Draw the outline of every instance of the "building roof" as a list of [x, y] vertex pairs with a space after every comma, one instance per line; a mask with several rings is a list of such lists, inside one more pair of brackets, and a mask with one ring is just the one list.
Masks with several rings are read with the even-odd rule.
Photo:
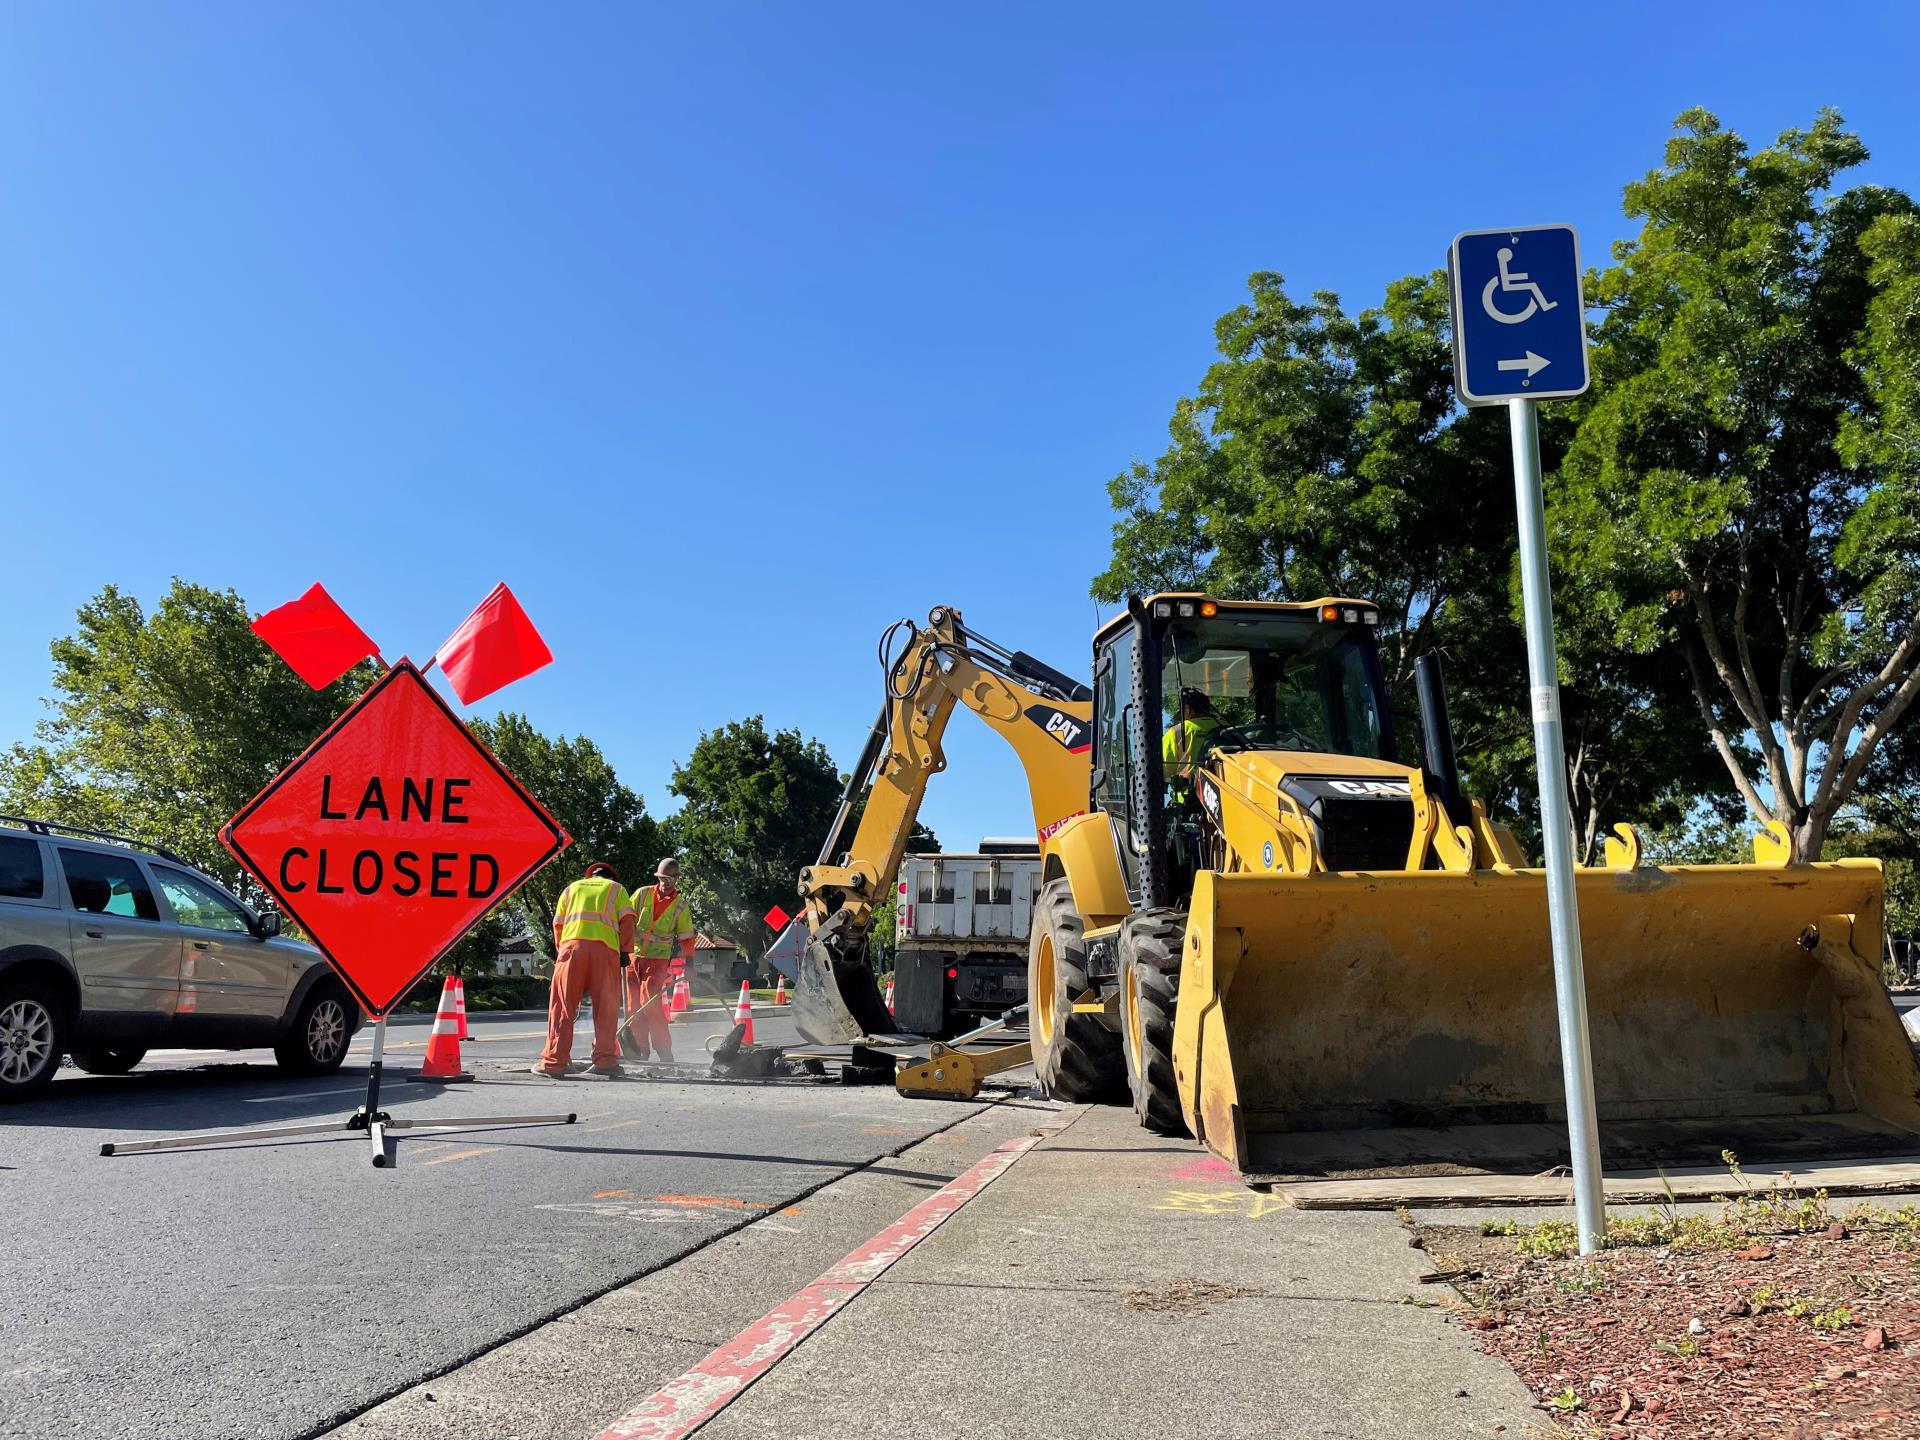
[[710, 950], [738, 950], [738, 943], [724, 937], [711, 936], [705, 933], [695, 933], [695, 951]]

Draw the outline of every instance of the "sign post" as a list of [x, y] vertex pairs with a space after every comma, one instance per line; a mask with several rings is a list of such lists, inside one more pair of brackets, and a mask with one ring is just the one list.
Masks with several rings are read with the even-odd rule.
[[1553, 964], [1580, 1252], [1590, 1255], [1605, 1239], [1604, 1197], [1560, 713], [1536, 403], [1580, 395], [1590, 384], [1577, 234], [1567, 225], [1462, 233], [1449, 252], [1456, 387], [1467, 406], [1506, 404], [1510, 420], [1526, 638]]
[[389, 669], [299, 757], [282, 770], [222, 830], [220, 840], [302, 928], [375, 1024], [365, 1104], [347, 1120], [103, 1145], [109, 1155], [327, 1132], [367, 1132], [376, 1168], [389, 1164], [387, 1132], [426, 1128], [474, 1128], [505, 1124], [571, 1124], [574, 1114], [395, 1119], [379, 1108], [387, 1015], [477, 921], [568, 845], [571, 838], [454, 714], [414, 665], [404, 659]]

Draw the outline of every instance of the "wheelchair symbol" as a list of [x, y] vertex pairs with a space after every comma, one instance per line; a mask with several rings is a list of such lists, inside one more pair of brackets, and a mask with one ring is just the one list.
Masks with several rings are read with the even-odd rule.
[[[1537, 312], [1552, 311], [1558, 303], [1548, 299], [1538, 285], [1530, 280], [1527, 273], [1509, 270], [1509, 265], [1514, 253], [1511, 248], [1501, 247], [1497, 253], [1499, 273], [1488, 280], [1482, 294], [1483, 308], [1492, 319], [1504, 324], [1519, 324], [1529, 319]], [[1525, 308], [1517, 313], [1508, 313], [1496, 307], [1494, 299], [1496, 288], [1503, 293], [1529, 293]]]

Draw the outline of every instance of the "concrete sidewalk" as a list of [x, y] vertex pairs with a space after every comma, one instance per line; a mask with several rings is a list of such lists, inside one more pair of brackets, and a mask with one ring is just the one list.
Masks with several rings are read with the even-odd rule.
[[1138, 1128], [1129, 1110], [1093, 1108], [1025, 1155], [697, 1432], [702, 1440], [839, 1440], [859, 1434], [966, 1434], [970, 1440], [1023, 1437], [1334, 1437], [1518, 1435], [1543, 1419], [1520, 1380], [1430, 1305], [1440, 1292], [1417, 1281], [1431, 1266], [1393, 1215], [1298, 1212], [1241, 1185], [1192, 1143], [1156, 1139]]
[[[1183, 1440], [1197, 1436], [1361, 1440], [1389, 1436], [1518, 1438], [1549, 1428], [1525, 1386], [1436, 1305], [1445, 1288], [1418, 1284], [1431, 1265], [1391, 1213], [1303, 1212], [1241, 1184], [1190, 1141], [1159, 1140], [1138, 1128], [1130, 1111], [1018, 1100], [992, 1105], [881, 1162], [372, 1408], [334, 1433], [355, 1440], [591, 1440], [663, 1391], [735, 1397], [703, 1423], [634, 1422], [623, 1434], [706, 1440], [844, 1440], [850, 1436], [966, 1436], [970, 1440]], [[857, 1293], [831, 1307], [796, 1346], [766, 1345], [770, 1365], [744, 1388], [711, 1380], [721, 1359], [782, 1333], [792, 1305], [851, 1255], [886, 1248], [918, 1206], [963, 1187], [995, 1150], [1033, 1145]]]

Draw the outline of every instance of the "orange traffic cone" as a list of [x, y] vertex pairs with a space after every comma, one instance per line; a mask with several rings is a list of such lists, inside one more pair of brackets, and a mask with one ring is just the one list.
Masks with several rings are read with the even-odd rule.
[[469, 1038], [468, 1020], [464, 994], [464, 981], [462, 977], [454, 976], [451, 981], [454, 987], [455, 1011], [457, 1019], [457, 1038], [463, 1042]]
[[733, 1020], [736, 1025], [745, 1024], [741, 1039], [743, 1044], [754, 1044], [754, 1032], [749, 983], [743, 980]]
[[780, 975], [777, 981], [776, 990], [773, 1002], [776, 1006], [783, 1006], [787, 1004], [788, 1000], [785, 987], [784, 975]]
[[458, 1017], [456, 1007], [456, 980], [450, 976], [444, 984], [437, 1014], [428, 1042], [422, 1068], [414, 1078], [418, 1080], [448, 1083], [474, 1080], [474, 1076], [462, 1070], [459, 1051]]
[[676, 983], [670, 1004], [670, 1013], [681, 1013], [687, 1011], [690, 1006], [690, 988], [689, 983], [683, 973]]
[[890, 1015], [893, 1013], [894, 999], [894, 979], [889, 978], [886, 988], [884, 1000], [884, 1004]]

